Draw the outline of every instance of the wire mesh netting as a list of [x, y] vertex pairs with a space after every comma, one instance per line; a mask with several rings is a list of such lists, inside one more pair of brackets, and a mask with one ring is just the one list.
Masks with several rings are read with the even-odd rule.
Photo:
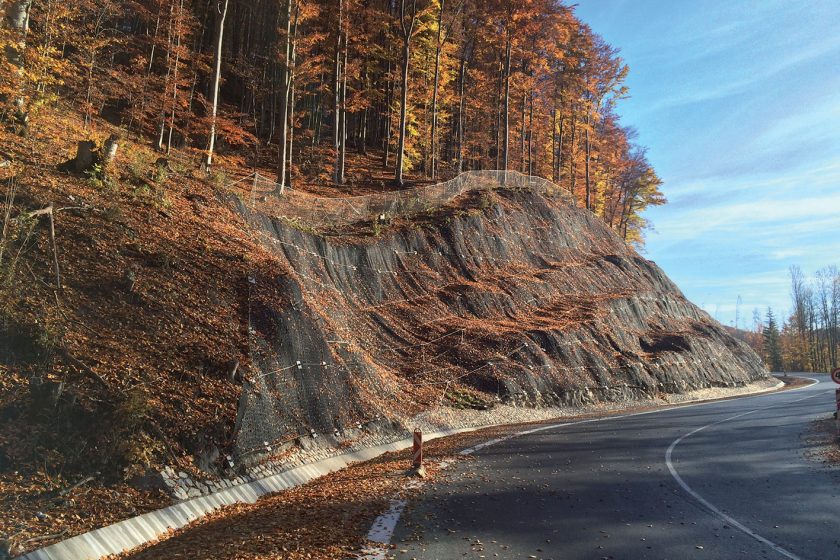
[[313, 228], [335, 227], [383, 217], [389, 219], [401, 216], [409, 216], [441, 208], [467, 193], [501, 188], [512, 189], [527, 189], [539, 192], [562, 193], [570, 198], [568, 193], [542, 177], [525, 175], [514, 171], [467, 171], [448, 181], [432, 185], [423, 185], [407, 189], [352, 197], [318, 197], [292, 189], [283, 189], [275, 182], [255, 173], [249, 179], [252, 183], [249, 205], [253, 210], [289, 219]]
[[[258, 455], [304, 434], [330, 435], [371, 422], [398, 409], [404, 419], [419, 412], [420, 399], [427, 407], [443, 401], [459, 383], [495, 394], [522, 394], [526, 390], [557, 402], [576, 402], [594, 391], [656, 391], [656, 384], [666, 382], [668, 367], [696, 371], [701, 365], [694, 357], [671, 353], [656, 355], [613, 353], [614, 346], [638, 350], [638, 335], [625, 327], [658, 311], [662, 294], [644, 294], [659, 277], [647, 266], [640, 266], [621, 241], [598, 229], [587, 213], [571, 211], [571, 195], [546, 180], [510, 172], [470, 172], [439, 185], [351, 198], [321, 198], [294, 191], [278, 192], [276, 184], [254, 175], [252, 196], [239, 207], [266, 249], [278, 257], [266, 268], [255, 267], [249, 282], [249, 327], [250, 363], [240, 402], [235, 449], [239, 455]], [[441, 222], [441, 229], [396, 228], [388, 238], [344, 240], [310, 233], [320, 225], [350, 225], [361, 220], [411, 215], [441, 207], [472, 191], [523, 190], [504, 194], [505, 204], [486, 208], [482, 216]], [[696, 316], [676, 294], [670, 300], [672, 329]], [[722, 360], [720, 341], [692, 342], [706, 356]], [[622, 274], [604, 275], [605, 254], [611, 266], [622, 266]], [[610, 333], [608, 343], [600, 333]]]
[[[346, 315], [361, 313], [372, 304], [380, 304], [387, 295], [379, 282], [374, 293], [366, 293], [371, 280], [349, 283], [353, 289], [339, 295], [333, 283], [320, 280], [325, 264], [356, 270], [368, 268], [378, 276], [389, 276], [405, 272], [398, 262], [371, 262], [371, 255], [360, 255], [358, 260], [367, 262], [325, 263], [325, 257], [304, 246], [281, 241], [284, 255], [298, 277], [328, 293], [319, 295], [319, 302], [333, 321], [325, 320], [304, 303], [305, 298], [297, 285], [254, 271], [249, 278], [249, 330], [250, 372], [244, 379], [236, 426], [235, 451], [239, 457], [271, 452], [277, 445], [303, 435], [331, 433], [378, 417], [377, 411], [359, 409], [358, 391], [380, 394], [397, 393], [398, 389], [376, 376], [364, 358], [348, 349], [345, 333], [335, 332], [325, 338], [332, 324], [355, 324], [360, 318]], [[251, 183], [251, 195], [243, 211], [255, 231], [264, 233], [274, 231], [273, 218], [284, 218], [313, 227], [338, 227], [361, 221], [412, 215], [440, 208], [467, 193], [505, 188], [557, 193], [565, 192], [543, 178], [526, 176], [516, 172], [476, 171], [465, 173], [444, 183], [364, 196], [337, 198], [317, 197], [289, 189], [280, 192], [277, 184], [257, 174], [239, 181]], [[294, 300], [277, 310], [269, 304], [271, 290], [290, 295]], [[358, 309], [348, 309], [347, 300], [356, 301]], [[265, 245], [278, 244], [278, 239], [269, 239]]]

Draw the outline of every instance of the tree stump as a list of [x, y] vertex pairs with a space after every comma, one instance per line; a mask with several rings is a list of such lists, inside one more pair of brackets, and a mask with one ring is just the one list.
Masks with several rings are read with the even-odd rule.
[[95, 161], [95, 157], [94, 150], [97, 148], [95, 142], [88, 140], [84, 141], [79, 141], [77, 147], [77, 153], [75, 157], [72, 161], [72, 169], [78, 173], [82, 173], [90, 169], [93, 165]]
[[119, 134], [111, 134], [104, 144], [102, 151], [102, 162], [103, 166], [106, 166], [113, 162], [117, 154], [120, 138]]

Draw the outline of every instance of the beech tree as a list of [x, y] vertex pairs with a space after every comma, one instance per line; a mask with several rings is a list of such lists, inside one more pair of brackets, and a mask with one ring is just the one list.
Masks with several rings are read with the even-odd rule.
[[417, 0], [400, 0], [399, 17], [398, 23], [402, 41], [402, 76], [401, 85], [402, 99], [400, 105], [399, 130], [399, 136], [397, 152], [397, 160], [395, 174], [395, 180], [398, 185], [403, 185], [404, 181], [403, 176], [405, 144], [406, 136], [406, 122], [408, 106], [409, 78], [409, 71], [411, 48], [411, 40], [414, 32], [418, 14]]
[[214, 59], [214, 72], [212, 84], [212, 97], [211, 124], [209, 142], [206, 164], [208, 168], [212, 163], [214, 149], [215, 145], [216, 127], [216, 121], [218, 110], [219, 88], [221, 76], [221, 71], [223, 48], [224, 25], [229, 5], [229, 0], [217, 1], [217, 21]]
[[62, 98], [76, 106], [87, 121], [103, 117], [168, 153], [185, 147], [199, 150], [205, 168], [221, 153], [236, 155], [254, 168], [276, 170], [277, 196], [294, 180], [304, 184], [356, 184], [377, 173], [392, 175], [397, 186], [419, 178], [445, 179], [468, 170], [503, 169], [544, 176], [558, 183], [630, 242], [641, 243], [644, 207], [664, 203], [659, 180], [631, 131], [622, 126], [613, 108], [625, 94], [626, 66], [613, 48], [574, 16], [574, 8], [555, 0], [85, 0], [74, 2], [4, 0], [0, 33], [6, 63], [0, 69], [0, 96], [5, 120], [26, 121], [34, 108]]

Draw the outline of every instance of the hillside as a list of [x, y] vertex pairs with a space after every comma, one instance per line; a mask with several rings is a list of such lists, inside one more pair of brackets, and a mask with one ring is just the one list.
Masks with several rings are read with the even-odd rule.
[[[741, 385], [765, 375], [759, 358], [688, 301], [654, 264], [644, 259], [592, 213], [577, 207], [563, 189], [511, 173], [503, 186], [496, 174], [466, 174], [455, 191], [423, 191], [438, 204], [412, 205], [401, 193], [357, 200], [328, 227], [316, 218], [346, 203], [343, 199], [318, 199], [299, 191], [280, 199], [252, 189], [254, 183], [208, 178], [183, 152], [163, 161], [147, 145], [126, 139], [107, 177], [83, 177], [58, 170], [74, 149], [57, 150], [55, 138], [81, 136], [82, 122], [58, 111], [27, 139], [7, 134], [4, 152], [12, 164], [3, 170], [9, 205], [3, 274], [0, 458], [5, 535], [31, 547], [167, 503], [172, 499], [151, 476], [166, 464], [202, 479], [228, 474], [268, 456], [292, 458], [317, 443], [340, 448], [370, 434], [395, 438], [417, 418], [444, 425], [465, 409], [493, 409], [497, 403], [525, 407], [630, 400], [704, 387]], [[382, 198], [404, 201], [382, 222], [376, 209]], [[50, 205], [54, 208], [55, 253], [50, 239], [49, 215], [33, 213]]]
[[557, 0], [491, 2], [426, 0], [412, 3], [296, 0], [272, 1], [108, 0], [71, 3], [0, 0], [0, 186], [4, 197], [0, 251], [0, 511], [0, 551], [30, 549], [272, 469], [405, 435], [405, 430], [528, 419], [556, 407], [632, 402], [709, 387], [742, 386], [765, 375], [759, 358], [685, 298], [656, 265], [634, 252], [643, 242], [645, 208], [666, 203], [654, 168], [614, 109], [626, 93], [627, 67], [614, 49]]

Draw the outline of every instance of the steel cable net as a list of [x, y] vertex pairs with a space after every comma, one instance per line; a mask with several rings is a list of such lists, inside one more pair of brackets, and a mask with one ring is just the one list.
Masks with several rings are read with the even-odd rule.
[[[363, 315], [367, 306], [380, 304], [388, 297], [383, 286], [369, 276], [397, 274], [395, 263], [344, 264], [345, 268], [368, 276], [363, 282], [349, 282], [355, 293], [339, 294], [329, 277], [322, 282], [324, 259], [303, 247], [287, 244], [282, 248], [296, 275], [324, 292], [316, 296], [332, 321], [314, 313], [300, 293], [281, 310], [272, 309], [264, 292], [276, 289], [293, 294], [297, 289], [288, 283], [253, 272], [249, 277], [249, 371], [244, 377], [236, 424], [235, 453], [240, 458], [275, 451], [279, 445], [303, 435], [330, 434], [380, 418], [376, 411], [355, 409], [353, 404], [364, 400], [351, 398], [353, 393], [397, 395], [398, 385], [373, 374], [374, 365], [350, 350], [339, 332], [333, 332], [332, 340], [325, 340], [323, 333], [332, 330], [331, 325], [358, 324], [359, 317], [347, 317], [347, 299], [356, 300]], [[284, 218], [311, 227], [338, 227], [356, 222], [411, 215], [437, 209], [470, 192], [503, 188], [558, 192], [558, 188], [546, 180], [513, 172], [480, 171], [465, 173], [445, 183], [365, 196], [338, 198], [316, 197], [288, 189], [280, 192], [278, 185], [256, 174], [238, 181], [253, 183], [245, 215], [256, 232], [276, 230], [272, 218]], [[348, 339], [358, 339], [358, 333], [346, 333]], [[267, 245], [276, 244], [277, 239], [267, 239]]]
[[513, 171], [467, 171], [448, 181], [432, 185], [424, 185], [402, 190], [350, 197], [318, 197], [292, 189], [281, 189], [279, 184], [256, 173], [244, 179], [251, 182], [251, 199], [248, 204], [253, 210], [293, 221], [302, 226], [315, 229], [334, 228], [362, 221], [413, 215], [438, 209], [467, 193], [501, 188], [514, 189], [524, 189], [561, 194], [571, 200], [571, 195], [544, 178], [526, 175]]
[[249, 278], [249, 346], [250, 358], [239, 405], [234, 452], [240, 457], [276, 452], [278, 447], [300, 436], [331, 436], [356, 426], [367, 417], [353, 407], [359, 401], [352, 395], [356, 390], [351, 380], [364, 380], [367, 373], [352, 354], [331, 347], [331, 340], [323, 334], [330, 329], [324, 319], [307, 306], [299, 293], [297, 299], [285, 302], [279, 310], [268, 293], [277, 289], [295, 291], [283, 278], [253, 274]]
[[[629, 277], [586, 274], [587, 266], [599, 271], [604, 259], [597, 251], [622, 251], [603, 242], [585, 225], [570, 228], [563, 220], [589, 220], [538, 198], [511, 193], [519, 207], [514, 216], [494, 207], [462, 227], [454, 224], [437, 233], [417, 234], [417, 228], [406, 228], [385, 242], [340, 243], [309, 233], [309, 227], [347, 225], [386, 216], [406, 216], [444, 206], [468, 192], [486, 190], [522, 190], [574, 204], [569, 194], [544, 179], [505, 172], [470, 172], [440, 185], [345, 199], [318, 198], [288, 190], [279, 194], [275, 184], [256, 181], [255, 189], [240, 210], [262, 242], [288, 268], [272, 271], [255, 268], [249, 280], [249, 329], [250, 361], [240, 402], [235, 450], [241, 456], [269, 453], [298, 436], [316, 434], [327, 438], [372, 422], [396, 409], [411, 415], [442, 401], [450, 387], [463, 383], [489, 394], [498, 393], [509, 380], [542, 383], [532, 388], [559, 402], [572, 402], [594, 392], [609, 395], [595, 385], [611, 383], [610, 372], [625, 371], [623, 390], [649, 391], [656, 380], [648, 374], [657, 368], [698, 366], [694, 359], [671, 354], [626, 360], [610, 351], [613, 346], [631, 348], [639, 342], [618, 325], [612, 306], [622, 301], [654, 310], [658, 299], [641, 294], [638, 285], [625, 285]], [[614, 338], [606, 341], [578, 328], [582, 324]], [[567, 386], [570, 394], [554, 394]], [[707, 354], [717, 354], [719, 349], [710, 347]]]

